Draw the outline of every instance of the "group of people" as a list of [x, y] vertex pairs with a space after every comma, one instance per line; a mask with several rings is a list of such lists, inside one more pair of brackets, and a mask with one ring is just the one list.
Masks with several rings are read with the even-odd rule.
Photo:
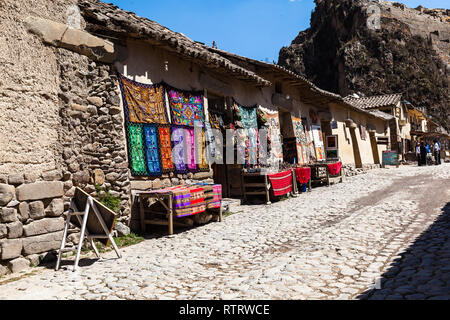
[[433, 162], [433, 155], [434, 157], [434, 161], [435, 165], [440, 165], [441, 163], [441, 156], [440, 154], [441, 146], [440, 142], [436, 139], [435, 139], [430, 147], [430, 144], [423, 142], [417, 143], [416, 148], [416, 153], [419, 167], [420, 166], [434, 163]]

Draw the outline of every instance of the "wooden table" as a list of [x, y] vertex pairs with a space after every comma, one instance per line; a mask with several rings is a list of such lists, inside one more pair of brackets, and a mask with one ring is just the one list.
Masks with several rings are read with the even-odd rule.
[[[257, 172], [246, 172], [242, 171], [241, 178], [242, 193], [244, 198], [244, 202], [247, 202], [247, 196], [252, 195], [265, 195], [266, 199], [266, 203], [267, 205], [271, 204], [270, 198], [270, 194], [271, 184], [267, 173]], [[289, 171], [290, 170], [292, 179], [293, 189], [290, 194], [292, 195], [298, 194], [297, 189], [295, 173], [293, 169], [292, 169], [287, 169], [281, 172]], [[258, 182], [254, 181], [248, 182], [249, 179], [254, 180], [259, 177], [260, 178]], [[253, 190], [257, 188], [260, 190]], [[262, 187], [265, 190], [261, 190]]]
[[[271, 186], [267, 175], [260, 172], [256, 172], [252, 173], [241, 171], [241, 184], [242, 192], [244, 199], [244, 203], [247, 202], [247, 195], [266, 195], [266, 204], [271, 204], [270, 199], [270, 193], [269, 193]], [[248, 182], [248, 177], [252, 180], [257, 180], [254, 178], [259, 178], [260, 181], [256, 182], [254, 181]], [[265, 189], [261, 191], [261, 188]], [[256, 188], [259, 190], [254, 190]]]
[[[175, 221], [173, 215], [173, 202], [172, 198], [173, 194], [170, 192], [156, 192], [149, 191], [145, 192], [141, 192], [137, 194], [139, 201], [141, 230], [144, 233], [148, 224], [153, 225], [167, 225], [169, 235], [173, 235], [173, 226], [175, 225], [185, 227], [190, 227], [192, 226]], [[144, 201], [150, 199], [155, 199], [162, 205], [166, 212], [157, 211], [155, 210], [145, 209], [144, 205]], [[158, 219], [146, 219], [146, 213], [148, 213], [160, 216], [164, 216], [164, 218]], [[221, 204], [218, 211], [219, 218], [219, 222], [223, 222], [222, 210], [222, 206]]]
[[[324, 162], [320, 163], [310, 164], [306, 166], [311, 167], [311, 177], [310, 181], [319, 182], [326, 182], [329, 187], [331, 182], [335, 182], [339, 179], [342, 183], [344, 179], [344, 168], [341, 168], [340, 174], [337, 176], [331, 176], [327, 165], [337, 163], [335, 162], [330, 163]], [[319, 170], [320, 172], [320, 168], [325, 168], [325, 175], [320, 175]]]

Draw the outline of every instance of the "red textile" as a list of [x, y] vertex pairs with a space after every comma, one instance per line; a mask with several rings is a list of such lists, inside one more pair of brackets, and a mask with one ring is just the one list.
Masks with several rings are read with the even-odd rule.
[[340, 161], [339, 163], [331, 164], [328, 165], [328, 169], [331, 176], [332, 175], [334, 176], [339, 174], [341, 170], [342, 166], [342, 164]]
[[304, 168], [294, 168], [297, 181], [302, 184], [305, 184], [310, 180], [311, 176], [311, 168], [308, 167]]
[[292, 175], [290, 170], [280, 173], [268, 175], [269, 178], [272, 185], [273, 191], [275, 196], [280, 196], [288, 193], [292, 191]]

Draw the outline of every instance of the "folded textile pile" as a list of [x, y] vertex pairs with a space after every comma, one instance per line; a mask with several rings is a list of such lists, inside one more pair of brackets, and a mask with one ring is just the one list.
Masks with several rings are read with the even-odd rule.
[[292, 191], [292, 175], [291, 170], [289, 170], [284, 172], [275, 174], [268, 175], [271, 185], [272, 183], [273, 192], [275, 196], [281, 196], [286, 194]]
[[308, 167], [304, 168], [294, 168], [297, 181], [302, 184], [306, 184], [310, 180], [311, 176], [311, 168]]

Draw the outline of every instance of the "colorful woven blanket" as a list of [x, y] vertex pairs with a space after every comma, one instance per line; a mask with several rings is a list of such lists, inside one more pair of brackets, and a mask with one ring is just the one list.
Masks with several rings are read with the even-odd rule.
[[304, 168], [294, 168], [297, 181], [302, 184], [306, 184], [310, 180], [311, 176], [311, 168], [308, 167]]
[[132, 175], [142, 176], [146, 176], [148, 174], [146, 166], [144, 150], [144, 146], [143, 131], [142, 125], [139, 124], [127, 123], [126, 128], [128, 146], [129, 154], [129, 160], [131, 172]]
[[177, 125], [182, 125], [193, 126], [197, 124], [203, 127], [204, 123], [203, 95], [197, 93], [183, 92], [178, 90], [172, 89], [168, 91], [169, 103], [171, 111], [172, 117], [172, 124]]
[[217, 184], [213, 185], [213, 199], [212, 203], [208, 204], [208, 208], [220, 208], [222, 199], [222, 185], [220, 184]]
[[204, 190], [204, 194], [206, 206], [207, 209], [218, 208], [220, 208], [221, 204], [222, 194], [222, 185], [218, 184], [214, 185], [202, 185], [202, 186]]
[[158, 127], [160, 146], [161, 159], [162, 171], [165, 172], [169, 172], [173, 171], [175, 167], [174, 166], [172, 159], [172, 153], [171, 140], [170, 127], [168, 126], [160, 126]]
[[144, 124], [143, 126], [145, 141], [145, 151], [147, 163], [148, 175], [161, 175], [162, 171], [160, 161], [160, 157], [158, 139], [157, 124]]
[[192, 172], [196, 172], [197, 170], [196, 145], [195, 137], [194, 128], [185, 128], [185, 140], [186, 138], [185, 146], [187, 149], [187, 166], [188, 170]]
[[177, 173], [187, 173], [187, 168], [184, 154], [185, 152], [185, 142], [184, 128], [180, 127], [172, 126], [173, 152], [173, 162]]
[[238, 105], [238, 107], [240, 114], [241, 118], [241, 122], [244, 128], [248, 129], [252, 128], [256, 128], [258, 127], [257, 122], [257, 107], [245, 107]]
[[342, 168], [342, 164], [340, 161], [339, 163], [331, 164], [328, 165], [329, 174], [333, 176], [338, 175], [340, 172]]
[[268, 175], [270, 182], [272, 185], [274, 196], [281, 196], [286, 194], [292, 191], [292, 174], [290, 170], [284, 172], [275, 174]]
[[199, 186], [194, 186], [186, 188], [189, 190], [191, 196], [190, 201], [190, 208], [189, 206], [190, 211], [191, 211], [189, 215], [194, 215], [206, 211], [206, 206], [204, 192], [204, 188]]
[[136, 82], [129, 79], [119, 74], [119, 82], [122, 94], [125, 113], [125, 118], [130, 121], [136, 123], [149, 123], [168, 124], [168, 119], [165, 106], [165, 95], [164, 88], [162, 84], [149, 85]]

